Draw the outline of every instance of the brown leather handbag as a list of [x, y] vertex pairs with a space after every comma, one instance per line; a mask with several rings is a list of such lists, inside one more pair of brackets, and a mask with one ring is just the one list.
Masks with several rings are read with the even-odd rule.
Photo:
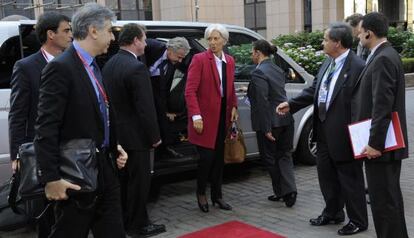
[[239, 126], [237, 122], [233, 122], [227, 133], [225, 140], [224, 151], [224, 161], [226, 164], [235, 163], [241, 163], [245, 160], [246, 154], [246, 148], [242, 131]]

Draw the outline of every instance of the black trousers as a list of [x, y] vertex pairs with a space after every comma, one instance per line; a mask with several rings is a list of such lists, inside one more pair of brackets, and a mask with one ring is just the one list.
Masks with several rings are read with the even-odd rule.
[[125, 227], [127, 231], [133, 231], [149, 224], [149, 220], [146, 206], [149, 194], [151, 182], [150, 163], [150, 152], [148, 151], [126, 150], [129, 158], [125, 167], [120, 174], [122, 207]]
[[215, 145], [215, 149], [211, 149], [200, 146], [196, 146], [200, 157], [198, 161], [197, 182], [197, 194], [201, 195], [205, 194], [206, 188], [209, 178], [211, 183], [211, 196], [212, 200], [218, 199], [222, 199], [222, 181], [224, 162], [224, 142], [226, 134], [226, 127], [225, 123], [226, 113], [226, 109], [225, 100], [222, 100], [218, 130], [217, 131], [217, 136]]
[[323, 214], [331, 218], [343, 218], [344, 214], [343, 207], [346, 206], [347, 213], [350, 220], [361, 227], [364, 228], [368, 227], [368, 222], [366, 201], [365, 192], [364, 178], [361, 161], [352, 160], [343, 162], [334, 161], [328, 150], [329, 143], [325, 140], [323, 129], [318, 130], [317, 170], [320, 188], [326, 204]]
[[407, 230], [405, 221], [403, 200], [400, 185], [401, 160], [391, 161], [386, 162], [384, 161], [366, 160], [365, 163], [366, 174], [373, 217], [376, 233], [378, 238], [408, 238]]
[[256, 132], [257, 139], [260, 155], [270, 175], [274, 194], [278, 196], [283, 196], [292, 192], [297, 192], [293, 167], [293, 162], [291, 154], [293, 140], [294, 126], [292, 123], [291, 125], [273, 128], [272, 133], [276, 139], [275, 143], [266, 138], [264, 132]]
[[[38, 238], [46, 238], [50, 235], [51, 229], [51, 228], [55, 222], [54, 214], [53, 209], [52, 210], [50, 206], [45, 212], [37, 221], [37, 228]], [[36, 216], [40, 215], [40, 214], [47, 205], [47, 200], [42, 198], [41, 201], [35, 201], [40, 204], [41, 209], [42, 208], [41, 210], [36, 212]]]
[[99, 194], [94, 206], [90, 207], [96, 197], [95, 195], [89, 195], [83, 194], [72, 197], [65, 201], [58, 201], [54, 207], [56, 222], [49, 237], [54, 238], [87, 238], [90, 229], [95, 238], [102, 238], [125, 237], [125, 233], [123, 225], [122, 216], [120, 196], [120, 188], [119, 181], [111, 164], [107, 156], [101, 155], [98, 160], [100, 164], [99, 169]]

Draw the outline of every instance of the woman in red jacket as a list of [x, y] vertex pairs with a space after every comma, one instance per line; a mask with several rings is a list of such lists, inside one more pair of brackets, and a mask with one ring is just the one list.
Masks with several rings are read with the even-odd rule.
[[188, 71], [188, 77], [185, 91], [185, 95], [188, 111], [188, 129], [189, 141], [196, 145], [200, 158], [198, 162], [197, 191], [197, 199], [200, 210], [209, 212], [207, 199], [205, 193], [207, 182], [210, 176], [211, 188], [211, 198], [213, 206], [217, 203], [220, 209], [229, 210], [233, 209], [230, 205], [223, 201], [221, 187], [224, 162], [224, 142], [227, 129], [230, 125], [230, 121], [234, 121], [238, 119], [237, 106], [237, 100], [234, 87], [234, 76], [235, 66], [234, 59], [223, 52], [223, 48], [227, 42], [229, 37], [229, 33], [223, 25], [217, 24], [212, 24], [205, 31], [205, 38], [208, 42], [209, 48], [207, 51], [194, 55]]

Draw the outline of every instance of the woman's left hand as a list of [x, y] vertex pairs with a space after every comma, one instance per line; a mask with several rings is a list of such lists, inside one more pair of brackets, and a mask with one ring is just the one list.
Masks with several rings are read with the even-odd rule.
[[235, 107], [233, 107], [231, 113], [231, 122], [237, 121], [239, 116], [238, 113], [237, 108]]

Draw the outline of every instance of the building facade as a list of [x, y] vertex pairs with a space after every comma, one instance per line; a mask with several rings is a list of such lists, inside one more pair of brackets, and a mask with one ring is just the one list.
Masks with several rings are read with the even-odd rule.
[[76, 9], [89, 1], [96, 1], [107, 6], [116, 12], [118, 19], [123, 20], [169, 20], [190, 21], [211, 22], [233, 24], [247, 27], [256, 31], [269, 39], [281, 34], [305, 31], [322, 30], [335, 21], [342, 21], [345, 17], [354, 13], [359, 13], [363, 14], [374, 11], [380, 11], [387, 15], [392, 25], [412, 28], [413, 22], [413, 0], [294, 0], [0, 0], [0, 18], [11, 15], [22, 15], [34, 19], [43, 12], [50, 11], [58, 11], [71, 16]]

